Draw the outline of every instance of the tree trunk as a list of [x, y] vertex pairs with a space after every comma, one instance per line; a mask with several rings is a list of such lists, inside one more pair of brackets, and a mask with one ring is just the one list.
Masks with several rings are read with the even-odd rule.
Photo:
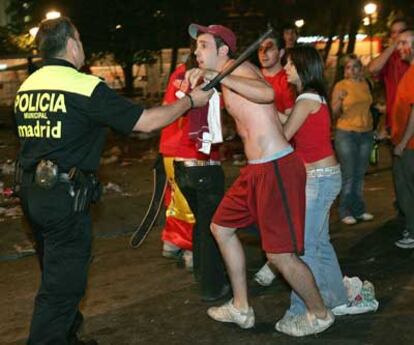
[[350, 24], [349, 37], [348, 45], [346, 53], [349, 54], [355, 53], [354, 52], [356, 40], [356, 36], [360, 25], [361, 20], [361, 16], [359, 15], [355, 15], [351, 20]]
[[343, 69], [341, 64], [341, 60], [344, 53], [344, 39], [346, 28], [345, 24], [344, 26], [343, 24], [339, 37], [338, 50], [336, 54], [337, 58], [336, 63], [336, 68], [334, 80], [334, 84], [342, 78], [343, 74]]
[[334, 34], [330, 32], [329, 37], [324, 49], [324, 56], [323, 54], [324, 63], [326, 64], [329, 54], [331, 47], [332, 47], [333, 37]]
[[333, 37], [334, 37], [336, 33], [341, 32], [341, 28], [343, 27], [343, 20], [341, 17], [341, 11], [343, 10], [341, 5], [342, 4], [334, 2], [333, 6], [329, 12], [327, 12], [327, 15], [331, 18], [329, 26], [328, 36], [328, 40], [324, 49], [324, 62], [326, 63], [327, 60], [329, 56], [329, 53], [331, 49], [333, 41]]
[[338, 49], [336, 55], [338, 58], [342, 57], [344, 48], [344, 35], [345, 35], [343, 30], [342, 30], [338, 38], [339, 42], [338, 43]]
[[134, 90], [134, 87], [133, 82], [134, 84], [133, 68], [134, 64], [132, 62], [128, 62], [121, 66], [123, 70], [125, 83], [124, 91], [126, 95], [132, 95]]
[[169, 75], [171, 75], [176, 68], [178, 57], [178, 49], [179, 49], [176, 42], [172, 48], [171, 60], [170, 67]]

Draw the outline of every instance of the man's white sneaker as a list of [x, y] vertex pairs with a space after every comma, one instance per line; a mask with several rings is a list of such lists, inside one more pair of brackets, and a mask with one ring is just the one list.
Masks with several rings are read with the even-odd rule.
[[327, 315], [325, 319], [320, 319], [313, 315], [309, 313], [298, 315], [289, 316], [285, 315], [282, 319], [277, 322], [275, 326], [276, 330], [287, 335], [299, 337], [313, 334], [317, 334], [322, 332], [329, 328], [334, 322], [335, 318], [331, 311], [327, 310]]
[[254, 279], [259, 285], [264, 286], [266, 287], [271, 285], [276, 276], [270, 268], [268, 264], [269, 263], [264, 264], [261, 269], [255, 274]]
[[413, 249], [414, 247], [414, 238], [411, 237], [411, 235], [406, 236], [408, 237], [404, 237], [397, 241], [395, 243], [396, 246], [403, 249]]
[[364, 212], [366, 213], [361, 214], [361, 215], [356, 217], [358, 220], [363, 221], [370, 221], [374, 219], [374, 215]]
[[357, 223], [357, 220], [352, 216], [347, 216], [341, 219], [341, 220], [344, 224], [349, 225], [353, 225]]
[[224, 304], [220, 306], [216, 307], [211, 307], [207, 310], [207, 314], [213, 319], [217, 321], [222, 322], [236, 323], [240, 327], [244, 329], [252, 328], [255, 323], [255, 316], [252, 307], [249, 307], [247, 311], [241, 311], [234, 307], [233, 303], [233, 299]]

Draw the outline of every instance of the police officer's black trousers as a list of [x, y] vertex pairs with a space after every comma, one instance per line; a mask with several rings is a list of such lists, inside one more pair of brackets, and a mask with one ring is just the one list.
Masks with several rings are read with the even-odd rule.
[[213, 298], [219, 295], [223, 288], [228, 283], [222, 258], [217, 244], [210, 230], [211, 221], [216, 209], [224, 196], [224, 174], [221, 166], [186, 167], [180, 162], [175, 162], [174, 167], [175, 179], [181, 191], [185, 197], [195, 217], [196, 221], [193, 232], [193, 249], [194, 271], [195, 278], [200, 281], [202, 298]]
[[69, 185], [65, 183], [59, 183], [50, 190], [45, 190], [32, 183], [22, 187], [21, 196], [23, 209], [32, 227], [39, 251], [40, 259], [43, 267], [40, 286], [35, 301], [28, 344], [33, 345], [69, 345], [75, 336], [74, 325], [78, 322], [79, 314], [78, 309], [80, 301], [85, 293], [88, 269], [91, 255], [91, 219], [88, 211], [74, 213], [73, 208], [73, 199], [69, 193]]

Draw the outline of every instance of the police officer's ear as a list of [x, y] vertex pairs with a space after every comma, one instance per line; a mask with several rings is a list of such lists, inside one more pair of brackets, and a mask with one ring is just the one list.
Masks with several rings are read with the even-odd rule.
[[76, 53], [78, 49], [78, 47], [77, 43], [75, 39], [71, 37], [69, 37], [67, 41], [66, 48], [66, 52], [72, 56], [76, 56]]
[[83, 50], [82, 45], [79, 39], [75, 37], [75, 38], [70, 37], [67, 42], [66, 49], [66, 56], [75, 67], [79, 69], [79, 68], [83, 66], [84, 62], [84, 54]]

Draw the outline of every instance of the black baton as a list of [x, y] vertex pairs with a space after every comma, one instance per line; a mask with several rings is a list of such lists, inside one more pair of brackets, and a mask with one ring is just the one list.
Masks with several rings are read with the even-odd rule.
[[207, 91], [219, 84], [221, 80], [231, 73], [248, 58], [251, 54], [257, 50], [261, 42], [269, 36], [273, 32], [273, 28], [269, 26], [269, 29], [264, 33], [254, 42], [250, 46], [246, 48], [240, 56], [229, 66], [222, 71], [214, 78], [207, 84], [202, 88], [203, 91]]

